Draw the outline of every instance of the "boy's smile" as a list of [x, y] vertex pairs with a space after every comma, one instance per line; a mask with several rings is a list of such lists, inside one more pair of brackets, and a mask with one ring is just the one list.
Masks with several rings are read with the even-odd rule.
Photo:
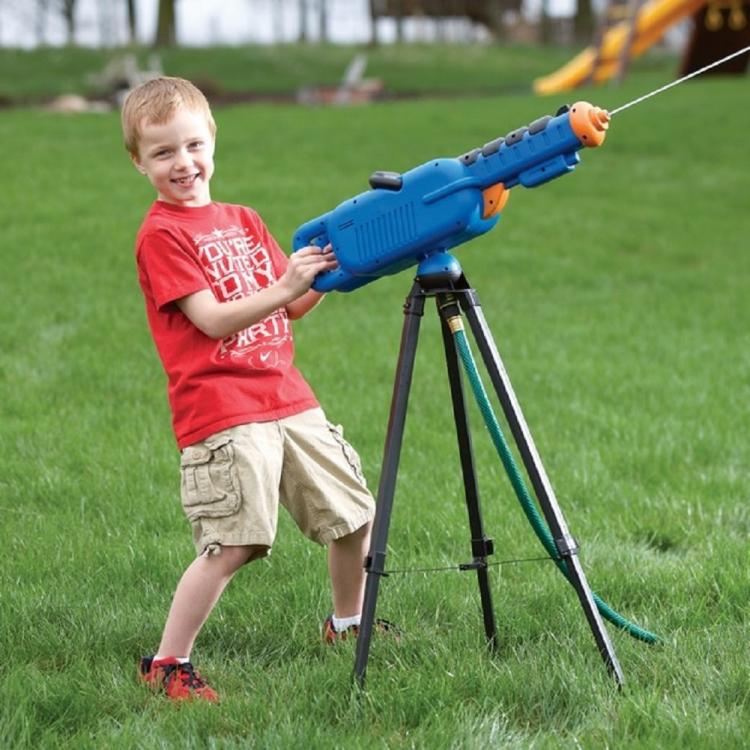
[[142, 124], [138, 157], [132, 157], [137, 169], [147, 176], [156, 189], [160, 200], [177, 205], [192, 207], [207, 205], [211, 202], [209, 185], [214, 169], [213, 159], [214, 141], [204, 115], [180, 107], [168, 122], [159, 125], [145, 120]]

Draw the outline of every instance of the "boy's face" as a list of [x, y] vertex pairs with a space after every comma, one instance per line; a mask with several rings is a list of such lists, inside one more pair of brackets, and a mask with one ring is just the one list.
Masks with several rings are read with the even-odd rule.
[[146, 121], [142, 123], [138, 156], [131, 156], [137, 169], [147, 176], [157, 191], [159, 200], [176, 205], [196, 207], [210, 204], [209, 182], [214, 172], [213, 156], [215, 143], [204, 115], [180, 107], [166, 124], [156, 124]]

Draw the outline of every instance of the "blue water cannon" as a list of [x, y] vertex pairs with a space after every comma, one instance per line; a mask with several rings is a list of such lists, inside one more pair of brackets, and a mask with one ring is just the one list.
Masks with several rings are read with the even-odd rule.
[[529, 188], [536, 187], [573, 170], [580, 160], [578, 152], [582, 147], [596, 147], [603, 143], [609, 123], [608, 112], [585, 102], [561, 108], [554, 116], [546, 116], [455, 158], [435, 159], [401, 174], [393, 172], [375, 172], [369, 179], [371, 189], [345, 201], [331, 211], [305, 223], [294, 234], [293, 249], [331, 244], [340, 268], [316, 276], [313, 288], [320, 292], [351, 291], [379, 278], [418, 264], [418, 275], [443, 276], [454, 279], [461, 274], [460, 265], [449, 250], [491, 230], [497, 223], [512, 188], [519, 184]]

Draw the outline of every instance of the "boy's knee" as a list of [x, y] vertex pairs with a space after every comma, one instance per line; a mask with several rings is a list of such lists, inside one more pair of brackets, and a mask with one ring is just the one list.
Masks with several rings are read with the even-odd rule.
[[344, 544], [363, 541], [369, 538], [372, 524], [371, 522], [367, 522], [362, 526], [346, 535], [334, 540], [334, 543], [339, 542]]
[[264, 545], [216, 545], [216, 547], [207, 551], [207, 557], [216, 561], [218, 565], [222, 566], [227, 573], [233, 573], [245, 564], [268, 555], [270, 548]]
[[362, 526], [358, 529], [353, 532], [353, 535], [358, 538], [364, 538], [369, 537], [372, 527], [372, 522], [367, 522]]

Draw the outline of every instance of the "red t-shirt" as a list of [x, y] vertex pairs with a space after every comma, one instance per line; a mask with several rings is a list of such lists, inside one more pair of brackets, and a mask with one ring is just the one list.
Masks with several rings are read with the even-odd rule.
[[294, 352], [291, 327], [285, 309], [281, 309], [261, 321], [225, 339], [215, 340], [202, 333], [179, 309], [174, 300], [210, 288], [218, 301], [228, 301], [249, 295], [274, 283], [284, 272], [288, 260], [255, 211], [245, 207], [215, 202], [203, 207], [182, 207], [156, 200], [137, 234], [136, 253], [139, 281], [145, 297], [146, 310], [151, 332], [168, 378], [168, 392], [176, 438], [180, 450], [220, 430], [238, 424], [279, 419], [319, 406], [311, 389], [292, 362]]

